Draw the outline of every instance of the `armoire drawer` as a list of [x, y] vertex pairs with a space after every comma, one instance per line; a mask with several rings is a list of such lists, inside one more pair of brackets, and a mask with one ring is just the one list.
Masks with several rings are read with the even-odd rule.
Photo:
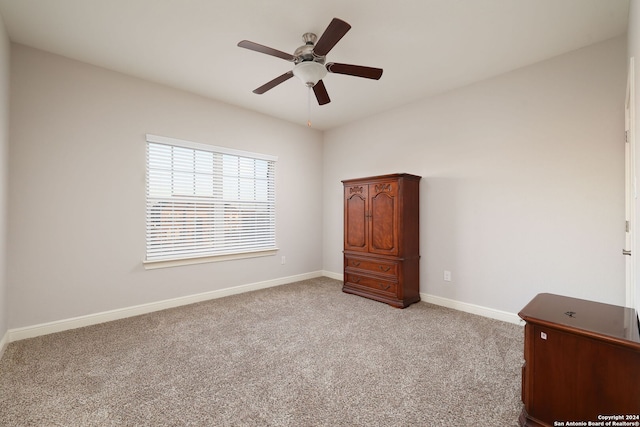
[[398, 264], [397, 262], [374, 259], [366, 259], [346, 256], [346, 263], [345, 268], [362, 270], [367, 271], [372, 273], [389, 275], [397, 277], [398, 273]]
[[359, 287], [379, 293], [389, 294], [392, 295], [396, 295], [397, 291], [397, 282], [375, 278], [357, 274], [349, 273], [346, 278], [348, 283], [354, 286]]

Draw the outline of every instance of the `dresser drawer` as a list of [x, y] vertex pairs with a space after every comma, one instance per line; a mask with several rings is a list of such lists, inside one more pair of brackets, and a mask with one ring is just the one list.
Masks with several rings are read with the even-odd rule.
[[394, 295], [397, 293], [397, 282], [369, 277], [368, 276], [349, 273], [346, 278], [346, 280], [350, 285], [379, 293]]
[[398, 262], [372, 259], [366, 259], [346, 256], [346, 263], [345, 268], [361, 270], [373, 273], [389, 275], [397, 277], [398, 273]]

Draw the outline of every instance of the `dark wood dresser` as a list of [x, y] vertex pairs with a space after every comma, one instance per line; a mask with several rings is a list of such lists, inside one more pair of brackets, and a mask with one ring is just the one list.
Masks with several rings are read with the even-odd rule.
[[344, 277], [343, 291], [369, 298], [402, 308], [420, 300], [419, 287], [419, 182], [421, 177], [408, 174], [391, 174], [343, 181], [344, 189]]
[[[634, 309], [545, 293], [536, 296], [518, 315], [525, 320], [524, 363], [522, 370], [522, 400], [525, 406], [519, 418], [520, 426], [613, 425], [640, 425], [640, 339], [638, 317]], [[628, 422], [632, 424], [605, 424], [609, 422]]]

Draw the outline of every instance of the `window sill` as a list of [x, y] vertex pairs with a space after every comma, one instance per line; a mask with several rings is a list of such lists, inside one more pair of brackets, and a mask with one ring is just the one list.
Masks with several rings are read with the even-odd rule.
[[276, 255], [278, 248], [267, 250], [235, 254], [222, 255], [180, 259], [151, 261], [143, 261], [144, 268], [147, 270], [182, 266], [206, 263], [227, 261], [260, 257], [271, 256]]

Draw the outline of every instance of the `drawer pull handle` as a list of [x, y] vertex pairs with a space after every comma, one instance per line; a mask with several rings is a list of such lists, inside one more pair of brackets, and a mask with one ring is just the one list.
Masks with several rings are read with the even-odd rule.
[[354, 277], [353, 280], [353, 282], [357, 284], [358, 283], [360, 282], [361, 278], [359, 277]]
[[379, 287], [384, 290], [388, 290], [391, 286], [392, 285], [388, 285], [385, 287], [386, 286], [382, 283], [379, 283]]
[[379, 267], [381, 271], [387, 272], [389, 271], [391, 267], [390, 266], [386, 266], [380, 265]]
[[360, 262], [356, 261], [352, 261], [352, 265], [356, 267], [358, 267], [360, 264]]

